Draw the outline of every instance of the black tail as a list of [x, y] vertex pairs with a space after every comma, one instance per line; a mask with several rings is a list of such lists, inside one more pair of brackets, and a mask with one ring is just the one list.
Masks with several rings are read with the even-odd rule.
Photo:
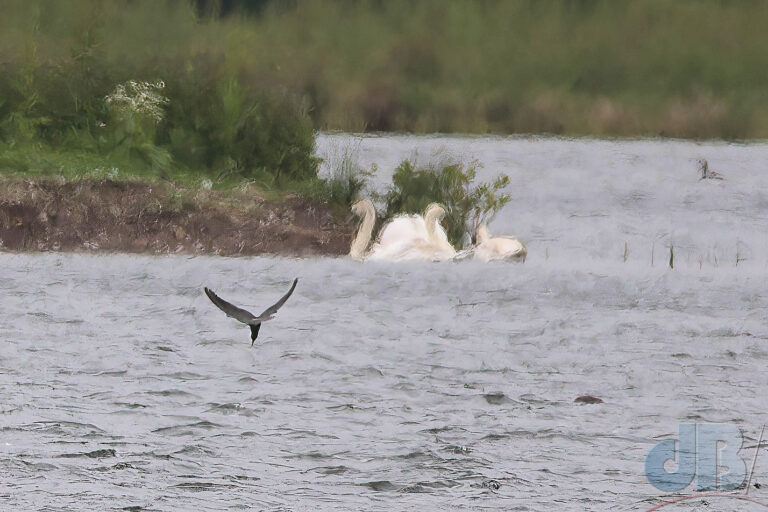
[[261, 324], [262, 323], [259, 323], [255, 325], [249, 325], [251, 330], [252, 347], [257, 338]]

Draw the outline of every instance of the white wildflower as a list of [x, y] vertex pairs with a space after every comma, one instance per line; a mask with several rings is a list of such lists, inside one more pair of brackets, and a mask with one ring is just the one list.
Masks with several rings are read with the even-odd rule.
[[164, 116], [164, 112], [163, 107], [169, 102], [168, 98], [159, 93], [165, 87], [165, 83], [161, 80], [154, 82], [139, 81], [139, 82], [131, 80], [123, 84], [117, 85], [114, 91], [105, 98], [106, 103], [113, 106], [118, 110], [124, 113], [134, 113], [148, 116], [158, 122], [162, 120]]
[[212, 180], [205, 178], [201, 180], [201, 188], [205, 190], [211, 190], [213, 186]]

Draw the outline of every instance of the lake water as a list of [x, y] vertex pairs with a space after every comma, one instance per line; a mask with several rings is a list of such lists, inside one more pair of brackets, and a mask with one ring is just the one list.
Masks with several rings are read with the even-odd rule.
[[[737, 259], [754, 259], [764, 269], [768, 262], [768, 144], [738, 144], [643, 140], [631, 141], [611, 141], [586, 139], [414, 136], [358, 137], [343, 135], [325, 135], [318, 140], [318, 154], [325, 159], [324, 172], [346, 152], [355, 156], [363, 168], [378, 167], [371, 189], [384, 191], [394, 169], [402, 160], [409, 159], [421, 163], [452, 161], [479, 163], [478, 181], [489, 180], [504, 172], [512, 179], [508, 190], [512, 200], [489, 226], [491, 234], [514, 235], [527, 242], [531, 259], [554, 258], [560, 260], [586, 259], [623, 260], [626, 245], [629, 260], [650, 264], [654, 252], [654, 263], [669, 258], [669, 247], [673, 245], [678, 265], [733, 265]], [[725, 181], [699, 180], [697, 158], [707, 158], [711, 168], [725, 175]]]
[[[528, 243], [529, 257], [525, 265], [462, 263], [361, 264], [344, 259], [165, 257], [71, 254], [0, 254], [0, 334], [0, 510], [65, 510], [200, 511], [245, 510], [646, 510], [668, 496], [649, 484], [644, 473], [645, 455], [658, 440], [676, 436], [679, 422], [719, 422], [739, 425], [746, 439], [741, 454], [749, 468], [768, 404], [767, 269], [768, 146], [642, 141], [420, 137], [353, 138], [333, 135], [320, 138], [319, 154], [328, 154], [344, 144], [357, 145], [361, 164], [377, 163], [380, 170], [372, 186], [381, 190], [398, 161], [415, 153], [427, 160], [438, 150], [484, 163], [483, 179], [504, 171], [511, 176], [513, 201], [491, 225], [492, 232], [517, 235]], [[201, 291], [207, 285], [228, 300], [258, 312], [282, 295], [298, 276], [297, 290], [251, 348], [248, 329], [218, 311]], [[701, 156], [728, 178], [721, 182], [699, 182], [694, 159]], [[752, 482], [768, 484], [768, 453], [758, 457]], [[576, 404], [573, 399], [586, 393], [602, 398], [603, 404]], [[750, 496], [768, 502], [768, 488], [751, 488]], [[670, 244], [675, 245], [675, 270], [667, 267]], [[747, 502], [724, 501], [723, 507], [745, 509]]]

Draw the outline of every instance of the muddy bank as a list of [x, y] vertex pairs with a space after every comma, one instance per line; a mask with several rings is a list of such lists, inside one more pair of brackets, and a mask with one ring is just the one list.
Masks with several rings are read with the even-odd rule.
[[0, 251], [103, 251], [162, 254], [170, 253], [213, 254], [230, 256], [269, 254], [292, 255], [342, 255], [348, 252], [353, 228], [337, 221], [326, 206], [295, 196], [279, 201], [266, 200], [248, 188], [232, 191], [191, 191], [168, 184], [103, 181], [58, 182], [54, 180], [0, 181]]

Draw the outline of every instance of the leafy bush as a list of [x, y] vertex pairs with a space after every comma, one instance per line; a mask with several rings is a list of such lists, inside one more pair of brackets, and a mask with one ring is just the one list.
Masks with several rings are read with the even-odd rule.
[[450, 241], [454, 247], [464, 247], [467, 235], [474, 236], [478, 225], [496, 214], [511, 198], [501, 191], [509, 184], [509, 177], [505, 175], [498, 176], [492, 183], [482, 183], [473, 187], [473, 182], [476, 176], [477, 164], [473, 163], [465, 166], [460, 163], [450, 163], [438, 166], [432, 165], [418, 168], [408, 160], [404, 160], [396, 169], [392, 179], [392, 184], [384, 196], [386, 207], [385, 217], [391, 217], [398, 214], [422, 213], [429, 203], [436, 202], [445, 207], [446, 215], [442, 222]]

